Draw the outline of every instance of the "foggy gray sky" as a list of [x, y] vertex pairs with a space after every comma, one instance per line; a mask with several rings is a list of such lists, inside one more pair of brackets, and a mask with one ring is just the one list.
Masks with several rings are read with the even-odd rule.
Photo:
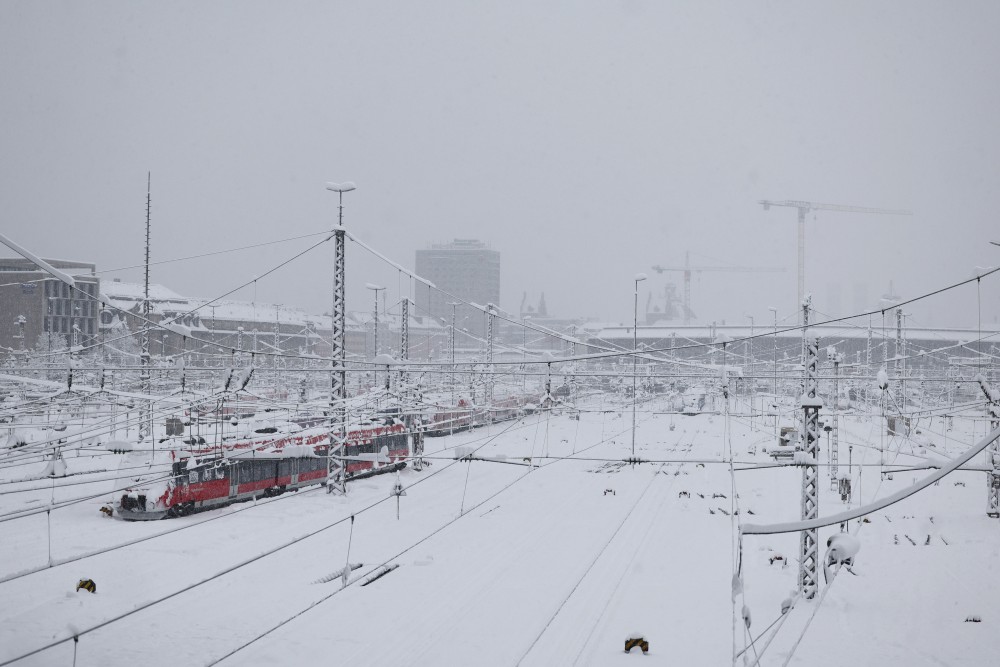
[[[991, 2], [685, 3], [641, 2], [230, 2], [6, 2], [0, 4], [0, 196], [4, 231], [43, 256], [95, 261], [102, 270], [141, 262], [147, 169], [153, 180], [153, 260], [161, 260], [328, 229], [336, 217], [336, 197], [323, 182], [354, 180], [360, 189], [345, 196], [347, 226], [385, 254], [412, 268], [415, 249], [457, 237], [482, 239], [502, 253], [502, 306], [516, 313], [523, 292], [545, 292], [550, 314], [631, 321], [633, 274], [650, 273], [640, 297], [667, 281], [649, 270], [652, 264], [681, 265], [688, 250], [694, 263], [786, 267], [784, 274], [702, 274], [693, 280], [692, 305], [702, 320], [771, 322], [770, 305], [789, 315], [796, 303], [795, 210], [762, 211], [757, 199], [791, 199], [914, 210], [910, 218], [820, 212], [807, 223], [807, 285], [821, 311], [852, 312], [858, 282], [872, 305], [892, 280], [906, 298], [970, 276], [975, 265], [1000, 264], [1000, 250], [986, 241], [999, 238], [1000, 183], [1000, 5]], [[309, 245], [305, 240], [261, 250], [154, 267], [152, 278], [183, 294], [214, 297]], [[333, 247], [330, 243], [257, 285], [257, 299], [328, 311]], [[348, 244], [348, 308], [369, 308], [364, 282], [388, 284], [390, 301], [398, 299], [397, 274]], [[912, 309], [917, 324], [976, 324], [974, 288]], [[983, 321], [995, 322], [1000, 292], [995, 279], [983, 284]]]

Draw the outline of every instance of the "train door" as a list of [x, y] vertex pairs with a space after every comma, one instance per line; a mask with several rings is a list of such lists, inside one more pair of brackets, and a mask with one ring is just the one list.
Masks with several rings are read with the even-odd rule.
[[229, 498], [235, 498], [238, 492], [240, 465], [234, 462], [230, 464], [228, 480], [229, 478]]

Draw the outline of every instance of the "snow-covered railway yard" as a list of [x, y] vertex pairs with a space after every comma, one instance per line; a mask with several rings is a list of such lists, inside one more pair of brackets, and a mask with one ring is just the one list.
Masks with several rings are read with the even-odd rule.
[[[630, 413], [595, 400], [581, 407], [579, 418], [542, 412], [509, 422], [424, 441], [429, 467], [399, 474], [406, 496], [391, 496], [394, 474], [350, 482], [347, 497], [330, 496], [320, 487], [169, 520], [129, 523], [98, 512], [112, 494], [111, 472], [98, 474], [102, 481], [65, 487], [48, 480], [1, 485], [0, 516], [70, 498], [98, 498], [0, 523], [0, 598], [0, 664], [63, 639], [69, 639], [13, 664], [76, 665], [314, 664], [320, 656], [344, 665], [485, 665], [728, 664], [753, 636], [746, 663], [816, 665], [993, 665], [1000, 650], [1000, 584], [997, 580], [1000, 529], [985, 513], [984, 472], [957, 471], [927, 490], [849, 525], [862, 544], [851, 573], [844, 570], [812, 600], [798, 599], [784, 618], [781, 605], [797, 588], [798, 533], [739, 537], [739, 522], [768, 523], [799, 520], [800, 467], [746, 469], [773, 461], [764, 450], [774, 448], [774, 420], [741, 416], [668, 414], [662, 401], [639, 405], [635, 456], [646, 462], [632, 466]], [[881, 472], [879, 446], [886, 446], [886, 470], [926, 464], [927, 449], [901, 438], [882, 436], [878, 418], [841, 416], [841, 470], [847, 466], [846, 446], [853, 446], [854, 508], [902, 489], [932, 471]], [[957, 418], [946, 440], [944, 422], [922, 423], [937, 456], [957, 457], [984, 431]], [[847, 509], [829, 479], [824, 441], [820, 463], [820, 517]], [[117, 467], [109, 459], [66, 456], [70, 473]], [[623, 653], [623, 641], [636, 634], [649, 641], [649, 654]], [[3, 468], [5, 483], [42, 471], [40, 465]], [[733, 573], [741, 550], [744, 593], [733, 598]], [[499, 462], [454, 460], [459, 447]], [[347, 561], [361, 565], [343, 588], [339, 574]], [[96, 595], [73, 590], [84, 577], [97, 583]], [[837, 526], [820, 530], [820, 554]], [[399, 567], [363, 586], [383, 565]], [[743, 606], [751, 613], [750, 633], [744, 632]]]

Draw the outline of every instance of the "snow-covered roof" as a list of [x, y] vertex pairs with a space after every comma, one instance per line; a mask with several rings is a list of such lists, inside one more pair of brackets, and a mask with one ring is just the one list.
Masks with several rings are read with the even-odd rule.
[[[732, 339], [739, 339], [754, 335], [760, 337], [773, 332], [773, 326], [756, 326], [751, 330], [750, 326], [728, 325], [719, 325], [712, 327], [702, 325], [646, 326], [640, 324], [635, 334], [638, 339], [662, 339], [674, 336], [679, 339], [688, 338], [702, 339], [717, 338], [722, 335]], [[905, 333], [906, 339], [910, 341], [921, 340], [957, 341], [978, 339], [981, 333], [975, 329], [949, 328], [907, 327]], [[817, 325], [809, 327], [810, 335], [826, 338], [839, 338], [844, 339], [867, 338], [868, 330], [866, 326], [851, 326], [850, 325]], [[590, 334], [593, 339], [608, 339], [633, 338], [632, 326], [617, 325], [605, 327]], [[800, 338], [802, 334], [800, 329], [785, 331], [789, 325], [778, 325], [778, 336], [782, 338]], [[881, 338], [882, 327], [872, 327], [873, 337]], [[886, 336], [893, 338], [895, 334], [895, 326], [885, 328]], [[1000, 332], [983, 328], [982, 335], [985, 336]]]
[[[111, 281], [102, 281], [101, 288], [103, 293], [109, 298], [119, 300], [144, 300], [144, 286], [138, 283]], [[190, 300], [178, 294], [159, 284], [150, 284], [150, 301], [165, 301], [186, 302]]]
[[[440, 331], [446, 328], [431, 317], [418, 317], [410, 315], [409, 320], [409, 327], [410, 331], [424, 330]], [[353, 311], [347, 314], [348, 322], [353, 322], [359, 326], [370, 326], [373, 320], [373, 314], [369, 311]], [[396, 314], [379, 314], [379, 327], [386, 326], [391, 329], [399, 329], [401, 322], [401, 316]]]
[[204, 306], [208, 301], [203, 299], [191, 299], [191, 308], [198, 308], [198, 312], [202, 320], [209, 320], [213, 319], [225, 321], [256, 322], [262, 325], [262, 329], [274, 324], [276, 320], [281, 324], [305, 326], [307, 319], [306, 313], [298, 308], [266, 303], [257, 303], [238, 301], [218, 301]]

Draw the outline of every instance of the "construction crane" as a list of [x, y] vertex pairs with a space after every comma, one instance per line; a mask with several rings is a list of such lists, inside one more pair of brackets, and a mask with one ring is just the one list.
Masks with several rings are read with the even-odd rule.
[[692, 313], [690, 296], [691, 278], [692, 272], [701, 272], [705, 271], [718, 272], [784, 272], [785, 268], [770, 268], [727, 266], [690, 266], [689, 252], [685, 252], [685, 263], [683, 267], [673, 267], [655, 266], [651, 268], [659, 274], [669, 271], [683, 272], [684, 280], [683, 306], [684, 312], [684, 323], [689, 325]]
[[911, 211], [906, 210], [874, 208], [820, 203], [801, 201], [780, 201], [762, 200], [758, 201], [766, 212], [772, 206], [790, 207], [798, 209], [798, 302], [797, 307], [801, 306], [805, 297], [805, 217], [811, 211], [822, 210], [859, 213], [899, 215], [912, 215]]

